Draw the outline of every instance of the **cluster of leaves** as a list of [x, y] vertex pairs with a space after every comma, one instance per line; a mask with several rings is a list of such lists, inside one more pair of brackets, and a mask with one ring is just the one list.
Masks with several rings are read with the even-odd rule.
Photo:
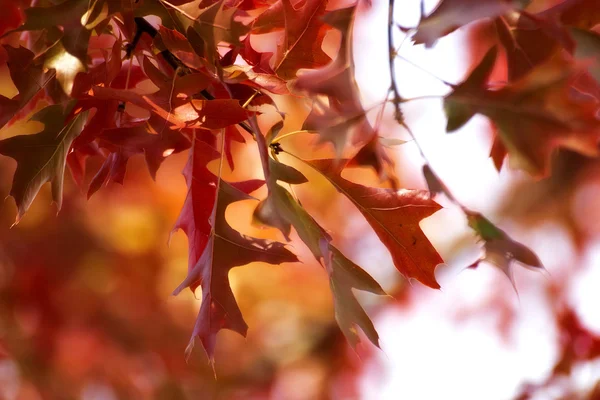
[[[297, 257], [282, 243], [247, 237], [231, 227], [225, 217], [227, 207], [265, 185], [269, 194], [257, 204], [253, 215], [255, 222], [275, 228], [289, 241], [292, 228], [328, 273], [338, 323], [352, 345], [359, 343], [358, 326], [376, 346], [379, 338], [369, 318], [356, 299], [351, 289], [385, 294], [377, 282], [333, 245], [331, 235], [314, 219], [287, 187], [308, 182], [303, 173], [280, 161], [283, 122], [261, 129], [263, 114], [285, 119], [273, 100], [278, 96], [299, 96], [313, 106], [301, 129], [334, 146], [337, 158], [305, 161], [306, 165], [319, 172], [358, 209], [391, 254], [395, 267], [405, 276], [432, 288], [440, 288], [433, 272], [443, 261], [418, 224], [441, 208], [431, 197], [441, 192], [463, 209], [470, 225], [485, 243], [485, 260], [495, 263], [510, 277], [512, 260], [537, 268], [543, 268], [538, 258], [480, 214], [461, 205], [426, 163], [422, 171], [431, 191], [398, 189], [391, 158], [385, 152], [384, 144], [361, 104], [353, 70], [352, 25], [357, 8], [328, 0], [276, 1], [246, 0], [75, 0], [30, 2], [25, 0], [2, 4], [13, 18], [0, 21], [4, 43], [0, 55], [17, 91], [13, 97], [0, 96], [0, 127], [34, 114], [30, 119], [44, 124], [41, 132], [0, 140], [0, 152], [18, 161], [11, 191], [18, 207], [17, 222], [23, 217], [43, 184], [51, 181], [53, 197], [60, 209], [65, 166], [78, 184], [85, 185], [87, 159], [94, 156], [105, 160], [89, 184], [88, 197], [109, 182], [123, 183], [129, 158], [143, 153], [152, 177], [167, 156], [187, 150], [190, 157], [184, 172], [189, 192], [174, 228], [184, 230], [189, 242], [189, 273], [174, 292], [202, 287], [202, 304], [188, 350], [198, 338], [212, 361], [218, 331], [229, 328], [245, 336], [247, 327], [230, 287], [228, 276], [230, 269], [256, 261], [277, 264], [297, 261]], [[478, 113], [488, 117], [497, 130], [492, 156], [499, 169], [507, 155], [512, 164], [537, 176], [549, 175], [549, 159], [557, 148], [566, 148], [597, 157], [600, 123], [597, 116], [600, 72], [596, 63], [578, 61], [595, 57], [600, 53], [600, 35], [591, 29], [600, 21], [600, 6], [597, 0], [568, 0], [543, 12], [530, 13], [523, 2], [503, 0], [442, 0], [434, 11], [422, 17], [417, 27], [409, 30], [415, 43], [432, 46], [438, 39], [471, 22], [482, 20], [495, 26], [497, 43], [462, 83], [455, 85], [444, 99], [448, 133], [457, 130]], [[224, 161], [233, 169], [232, 142], [248, 141], [248, 132], [260, 155], [264, 179], [229, 183], [220, 177]], [[399, 95], [394, 74], [394, 31], [407, 29], [394, 24], [392, 0], [389, 25], [391, 84], [389, 101], [395, 105], [398, 123], [407, 128], [400, 107], [406, 100]], [[344, 167], [371, 167], [385, 183], [385, 188], [361, 185], [341, 177]], [[327, 34], [338, 33], [341, 45], [332, 60], [322, 48]], [[490, 82], [494, 67], [507, 69], [506, 83]], [[261, 40], [272, 44], [271, 51], [259, 51], [254, 46]], [[216, 173], [207, 166], [216, 159], [218, 166]]]

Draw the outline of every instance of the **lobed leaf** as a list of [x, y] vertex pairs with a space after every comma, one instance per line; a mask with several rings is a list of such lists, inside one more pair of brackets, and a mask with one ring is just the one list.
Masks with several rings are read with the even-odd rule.
[[16, 136], [0, 141], [0, 153], [17, 160], [17, 168], [14, 175], [10, 194], [15, 200], [18, 210], [16, 224], [29, 208], [43, 184], [51, 180], [52, 188], [52, 198], [60, 210], [62, 203], [62, 197], [65, 163], [72, 142], [81, 132], [86, 122], [88, 111], [77, 114], [71, 121], [66, 121], [67, 116], [76, 102], [72, 101], [64, 109], [62, 105], [50, 105], [36, 113], [31, 119], [44, 123], [44, 128], [42, 132], [32, 135], [24, 135]]

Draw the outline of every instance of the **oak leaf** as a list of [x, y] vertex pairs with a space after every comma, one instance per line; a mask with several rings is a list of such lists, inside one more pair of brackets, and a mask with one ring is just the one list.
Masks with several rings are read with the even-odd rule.
[[[188, 237], [190, 249], [190, 261], [188, 274], [184, 280], [174, 291], [175, 295], [189, 286], [193, 291], [199, 284], [202, 288], [202, 304], [187, 351], [191, 352], [196, 337], [198, 336], [212, 363], [217, 333], [222, 329], [229, 329], [246, 336], [247, 327], [230, 287], [228, 276], [230, 270], [235, 267], [258, 261], [274, 264], [297, 261], [296, 256], [285, 248], [283, 244], [244, 236], [229, 226], [225, 217], [225, 210], [231, 203], [252, 198], [248, 194], [263, 185], [263, 181], [254, 180], [229, 184], [207, 170], [206, 163], [222, 156], [211, 145], [195, 137], [188, 163], [184, 171], [189, 190], [181, 214], [173, 230], [182, 229]], [[205, 131], [199, 133], [210, 142], [212, 133]]]
[[5, 125], [39, 93], [43, 90], [48, 83], [54, 78], [53, 72], [44, 72], [43, 66], [38, 60], [34, 59], [34, 54], [29, 50], [23, 47], [16, 48], [6, 45], [2, 46], [7, 54], [7, 64], [10, 74], [12, 80], [19, 93], [14, 97], [10, 99], [0, 95], [0, 128]]
[[86, 28], [85, 24], [82, 24], [82, 19], [88, 11], [88, 7], [91, 3], [87, 0], [66, 0], [58, 4], [46, 7], [38, 6], [25, 9], [25, 21], [16, 31], [27, 31], [49, 29], [59, 26], [63, 27], [63, 33], [61, 38], [61, 42], [67, 52], [78, 59], [83, 66], [87, 65], [87, 58], [88, 44], [91, 34], [91, 30]]
[[264, 138], [254, 119], [250, 121], [255, 131], [266, 181], [269, 192], [267, 198], [261, 201], [254, 211], [254, 219], [259, 223], [279, 229], [288, 241], [292, 226], [318, 262], [323, 263], [328, 273], [330, 285], [334, 299], [335, 318], [348, 341], [354, 348], [360, 341], [355, 326], [359, 326], [374, 345], [379, 346], [379, 338], [371, 320], [351, 292], [353, 288], [381, 295], [386, 295], [378, 283], [366, 272], [350, 260], [331, 244], [331, 237], [290, 194], [278, 181], [294, 184], [300, 184], [308, 182], [303, 173], [268, 156], [267, 150], [283, 125], [281, 121], [273, 127]]
[[111, 152], [100, 169], [89, 184], [88, 199], [93, 194], [103, 185], [111, 181], [123, 184], [126, 169], [129, 158], [137, 154], [143, 154], [151, 176], [154, 180], [159, 167], [167, 157], [190, 148], [190, 142], [181, 132], [168, 130], [153, 134], [148, 132], [149, 128], [153, 130], [161, 129], [164, 125], [164, 121], [154, 116], [147, 121], [130, 126], [105, 129], [96, 137], [100, 147]]
[[31, 119], [44, 123], [44, 130], [38, 134], [16, 136], [0, 141], [0, 153], [13, 158], [17, 161], [17, 165], [10, 194], [15, 200], [18, 210], [15, 224], [18, 223], [30, 206], [43, 184], [51, 180], [52, 185], [52, 198], [60, 210], [62, 203], [62, 197], [64, 173], [67, 154], [74, 139], [82, 130], [87, 118], [87, 110], [78, 114], [69, 122], [65, 120], [76, 102], [72, 101], [64, 109], [62, 105], [50, 105], [36, 113]]
[[283, 37], [278, 46], [277, 54], [272, 58], [273, 68], [280, 78], [289, 79], [295, 77], [298, 70], [304, 68], [314, 69], [325, 65], [331, 60], [322, 49], [322, 44], [329, 27], [320, 18], [325, 12], [327, 0], [307, 0], [294, 4], [289, 0], [279, 0], [268, 9], [255, 20], [253, 27], [256, 33], [284, 29]]
[[341, 176], [341, 170], [333, 160], [323, 159], [309, 161], [308, 163], [326, 177], [340, 193], [344, 194], [360, 211], [382, 242], [389, 250], [396, 268], [406, 277], [416, 279], [422, 283], [433, 288], [439, 288], [434, 273], [435, 269], [443, 260], [418, 225], [420, 221], [441, 209], [440, 205], [431, 200], [427, 191], [402, 189], [398, 190], [368, 187], [348, 181]]
[[480, 19], [487, 18], [493, 18], [504, 14], [518, 7], [524, 1], [518, 0], [442, 0], [437, 6], [429, 15], [422, 17], [416, 29], [413, 39], [416, 44], [423, 44], [427, 47], [433, 46], [437, 40], [463, 26]]
[[488, 262], [500, 269], [509, 279], [514, 289], [516, 289], [512, 267], [513, 262], [517, 262], [526, 267], [535, 270], [545, 270], [540, 260], [534, 252], [524, 245], [511, 239], [505, 232], [494, 225], [489, 220], [479, 213], [465, 210], [469, 225], [484, 242], [484, 249], [485, 253], [483, 257], [470, 266], [472, 268], [476, 267], [482, 261]]
[[486, 84], [496, 60], [496, 49], [492, 48], [464, 82], [457, 86], [444, 100], [444, 107], [448, 118], [447, 131], [451, 132], [458, 129], [477, 113], [487, 116], [498, 129], [498, 135], [509, 155], [509, 160], [513, 166], [524, 169], [536, 176], [544, 176], [548, 174], [549, 159], [554, 150], [561, 147], [568, 148], [589, 156], [594, 156], [599, 154], [597, 145], [600, 137], [600, 121], [597, 117], [598, 103], [594, 99], [577, 93], [571, 86], [577, 71], [575, 67], [561, 60], [552, 60], [534, 69], [523, 78], [498, 90], [489, 89]]
[[340, 157], [348, 144], [366, 143], [377, 136], [367, 119], [361, 103], [359, 92], [354, 76], [354, 69], [352, 49], [352, 30], [356, 6], [333, 11], [327, 14], [323, 20], [342, 33], [340, 49], [336, 58], [324, 68], [308, 71], [300, 75], [293, 88], [307, 92], [313, 96], [323, 95], [327, 96], [329, 104], [326, 108], [319, 103], [313, 104], [313, 109], [302, 127], [306, 130], [315, 130], [319, 133], [321, 142], [331, 142]]

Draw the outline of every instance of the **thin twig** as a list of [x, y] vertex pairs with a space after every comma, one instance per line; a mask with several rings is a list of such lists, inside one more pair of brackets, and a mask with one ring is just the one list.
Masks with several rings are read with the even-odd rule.
[[399, 58], [403, 61], [416, 68], [451, 88], [455, 88], [457, 86], [456, 85], [447, 81], [443, 79], [426, 69], [417, 64], [411, 60], [397, 53], [394, 55]]
[[[436, 179], [440, 181], [448, 198], [460, 207], [463, 212], [467, 210], [455, 197], [431, 169], [431, 165], [424, 152], [415, 135], [405, 121], [400, 105], [409, 101], [433, 98], [439, 98], [442, 96], [423, 96], [410, 99], [405, 99], [400, 95], [396, 81], [395, 66], [395, 61], [397, 57], [401, 58], [426, 72], [428, 72], [405, 58], [398, 56], [395, 50], [393, 39], [394, 22], [393, 21], [395, 0], [389, 0], [388, 29], [389, 68], [390, 72], [390, 87], [389, 91], [393, 93], [393, 102], [395, 110], [395, 118], [399, 125], [405, 128], [414, 142], [422, 158]], [[451, 87], [455, 86], [437, 77], [436, 78]]]
[[395, 0], [389, 0], [388, 17], [388, 39], [389, 61], [390, 85], [390, 90], [393, 94], [393, 102], [395, 111], [394, 116], [396, 121], [407, 130], [414, 142], [422, 158], [428, 163], [427, 159], [420, 145], [412, 131], [405, 122], [403, 114], [400, 105], [404, 101], [398, 90], [395, 71], [395, 62], [396, 56], [393, 38], [393, 33], [394, 23], [393, 21]]

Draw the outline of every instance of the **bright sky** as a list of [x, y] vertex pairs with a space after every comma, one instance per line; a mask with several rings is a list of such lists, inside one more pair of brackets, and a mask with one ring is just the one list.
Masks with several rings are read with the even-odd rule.
[[[523, 382], [543, 382], [556, 360], [556, 329], [543, 291], [546, 276], [522, 269], [515, 269], [519, 298], [506, 278], [489, 264], [475, 270], [460, 271], [477, 257], [478, 249], [474, 243], [467, 253], [449, 260], [450, 266], [439, 275], [443, 291], [434, 291], [416, 284], [415, 306], [400, 310], [390, 308], [376, 317], [375, 324], [381, 336], [382, 350], [366, 367], [362, 384], [363, 399], [476, 399], [499, 400], [512, 398]], [[484, 213], [490, 213], [509, 180], [519, 176], [519, 172], [505, 170], [499, 175], [488, 158], [490, 142], [485, 119], [476, 117], [458, 133], [446, 136], [441, 100], [433, 99], [410, 103], [405, 108], [408, 120], [433, 168], [464, 204]], [[387, 0], [374, 0], [373, 8], [360, 16], [355, 27], [355, 60], [358, 80], [366, 108], [382, 100], [389, 86], [387, 58]], [[465, 53], [461, 46], [466, 37], [464, 31], [458, 31], [438, 42], [435, 48], [429, 50], [406, 41], [399, 54], [435, 75], [449, 82], [459, 82], [469, 66], [463, 62]], [[510, 234], [536, 251], [551, 274], [568, 267], [574, 254], [568, 238], [556, 227], [546, 226], [539, 230], [524, 232], [512, 227]], [[600, 317], [597, 310], [600, 273], [596, 267], [600, 262], [600, 246], [589, 251], [585, 258], [587, 271], [572, 289], [572, 299], [584, 321], [600, 333]], [[458, 236], [467, 232], [464, 219], [458, 210], [445, 209], [423, 223], [425, 232], [445, 258], [451, 254], [450, 247]], [[396, 69], [403, 97], [444, 94], [449, 89], [438, 80], [403, 60], [398, 60]], [[481, 304], [492, 300], [494, 296], [508, 297], [516, 315], [516, 322], [506, 338], [500, 336], [496, 325], [500, 316], [481, 309]], [[372, 246], [376, 241], [368, 237], [364, 240], [371, 252], [357, 255], [356, 260], [381, 281], [382, 273], [368, 265], [391, 264], [383, 246]], [[398, 1], [396, 21], [404, 26], [416, 26], [420, 0]], [[407, 159], [419, 166], [423, 163], [413, 143], [407, 143], [396, 150], [400, 165], [407, 165]], [[575, 373], [575, 380], [584, 387], [600, 375], [597, 365]], [[417, 188], [425, 184], [415, 169], [399, 168]], [[396, 128], [393, 135], [407, 135]], [[426, 4], [430, 10], [437, 2], [431, 1]], [[397, 44], [403, 37], [398, 34]]]

